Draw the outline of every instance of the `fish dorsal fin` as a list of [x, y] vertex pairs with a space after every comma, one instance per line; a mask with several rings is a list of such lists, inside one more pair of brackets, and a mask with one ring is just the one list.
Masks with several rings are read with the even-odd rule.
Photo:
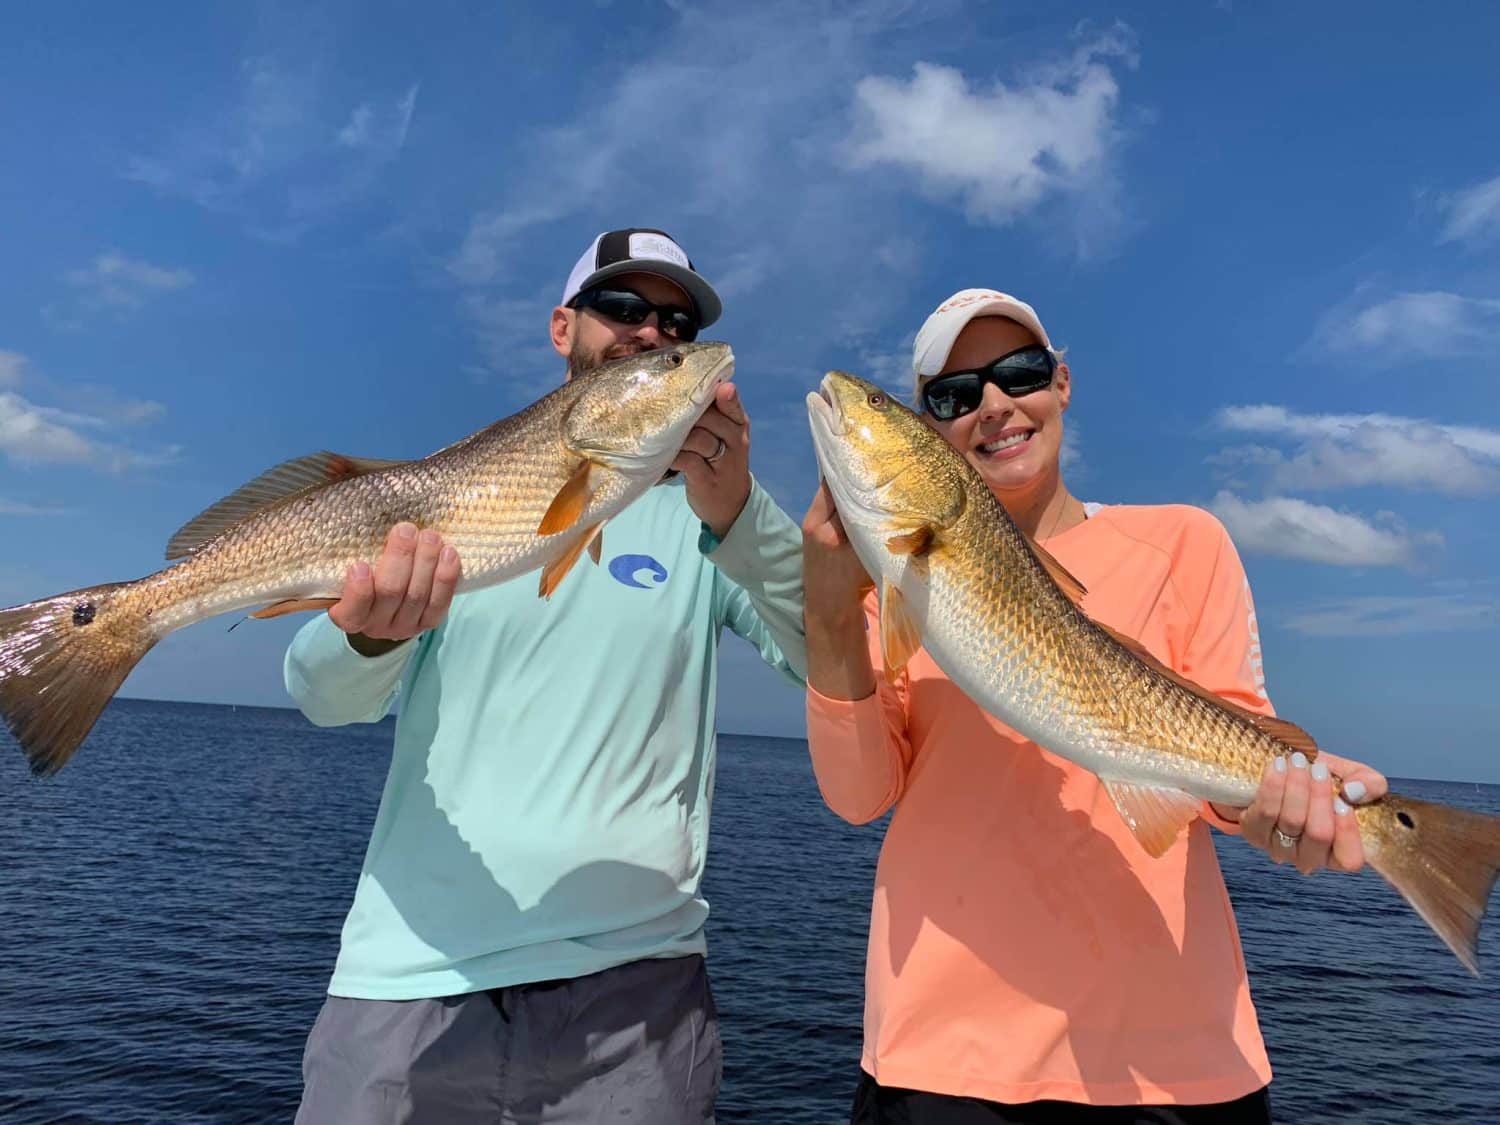
[[880, 611], [881, 643], [885, 674], [888, 681], [894, 682], [902, 670], [921, 645], [920, 631], [899, 588], [887, 582], [883, 586]]
[[591, 460], [583, 459], [577, 466], [569, 478], [558, 491], [539, 523], [537, 534], [545, 536], [560, 533], [575, 525], [583, 515], [591, 495], [589, 480], [592, 464]]
[[1167, 787], [1154, 787], [1104, 779], [1103, 784], [1120, 814], [1142, 847], [1154, 858], [1160, 858], [1175, 842], [1185, 826], [1198, 816], [1201, 806], [1200, 800], [1179, 789]]
[[1183, 688], [1248, 722], [1266, 734], [1303, 753], [1311, 759], [1317, 756], [1319, 748], [1311, 735], [1297, 725], [1286, 720], [1249, 710], [1221, 697], [1170, 668], [1157, 659], [1139, 642], [1097, 622], [1093, 623], [1126, 649], [1149, 668], [1171, 680]]
[[1022, 533], [1039, 563], [1071, 602], [1080, 608], [1087, 591], [1083, 584], [1075, 577], [1054, 557], [1034, 539]]
[[339, 481], [407, 463], [402, 461], [359, 458], [325, 451], [282, 462], [197, 515], [170, 538], [165, 557], [170, 560], [183, 557], [200, 549], [203, 545], [253, 514], [292, 495], [317, 489]]

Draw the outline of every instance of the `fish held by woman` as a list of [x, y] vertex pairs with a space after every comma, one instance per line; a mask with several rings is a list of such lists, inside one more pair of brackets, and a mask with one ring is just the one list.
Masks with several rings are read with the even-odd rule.
[[[1136, 642], [1088, 618], [1085, 588], [1017, 527], [974, 468], [920, 416], [868, 381], [831, 371], [806, 402], [818, 463], [850, 543], [879, 590], [881, 639], [887, 677], [894, 678], [920, 646], [975, 703], [1024, 737], [1097, 774], [1138, 842], [1152, 855], [1164, 854], [1207, 801], [1240, 808], [1251, 804], [1269, 759], [1319, 753], [1312, 736], [1290, 722], [1238, 708], [1167, 668]], [[1479, 928], [1500, 864], [1500, 818], [1391, 794], [1353, 809], [1368, 862], [1408, 901], [1470, 971], [1477, 973], [1476, 948]]]
[[459, 592], [495, 584], [541, 569], [539, 594], [548, 598], [585, 550], [598, 562], [603, 525], [663, 478], [684, 440], [733, 370], [733, 352], [723, 343], [699, 342], [622, 358], [578, 375], [528, 407], [421, 460], [383, 461], [320, 453], [280, 464], [200, 514], [172, 536], [165, 555], [176, 564], [139, 579], [84, 588], [0, 611], [0, 712], [37, 775], [53, 774], [69, 760], [134, 666], [164, 636], [186, 625], [253, 606], [258, 618], [324, 608], [337, 601], [347, 566], [378, 557], [390, 528], [404, 521], [435, 530], [457, 551], [463, 567]]

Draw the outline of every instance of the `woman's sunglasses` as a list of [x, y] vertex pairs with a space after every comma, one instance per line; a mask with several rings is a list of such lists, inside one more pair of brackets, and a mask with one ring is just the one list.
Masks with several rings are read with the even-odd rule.
[[925, 408], [936, 420], [949, 421], [975, 411], [982, 401], [985, 385], [992, 383], [1009, 397], [1016, 398], [1042, 390], [1052, 384], [1058, 362], [1051, 351], [1038, 345], [1029, 345], [1004, 355], [980, 368], [950, 372], [932, 379], [921, 388], [920, 397]]
[[594, 288], [579, 293], [570, 304], [576, 308], [590, 308], [609, 319], [625, 325], [637, 325], [643, 323], [651, 313], [656, 312], [660, 331], [678, 341], [689, 342], [694, 340], [700, 328], [698, 317], [693, 310], [675, 306], [654, 304], [632, 291], [624, 289]]

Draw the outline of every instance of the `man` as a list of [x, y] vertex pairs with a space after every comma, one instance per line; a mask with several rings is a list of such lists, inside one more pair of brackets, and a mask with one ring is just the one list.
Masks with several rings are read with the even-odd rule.
[[[756, 644], [765, 660], [800, 685], [804, 667], [800, 531], [750, 477], [748, 420], [732, 385], [725, 384], [672, 465], [679, 472], [608, 523], [600, 566], [578, 565], [548, 601], [527, 581], [452, 596], [463, 562], [431, 532], [398, 525], [376, 564], [351, 566], [341, 601], [298, 633], [285, 658], [288, 690], [306, 715], [321, 726], [379, 719], [401, 697], [393, 758], [327, 998], [307, 1043], [300, 1123], [359, 1125], [393, 1122], [684, 1125], [711, 1120], [721, 1067], [716, 1017], [704, 965], [706, 903], [700, 894], [714, 771], [715, 654], [723, 626]], [[636, 229], [603, 233], [579, 260], [551, 317], [550, 338], [573, 377], [608, 360], [692, 339], [721, 314], [720, 298], [666, 233]]]

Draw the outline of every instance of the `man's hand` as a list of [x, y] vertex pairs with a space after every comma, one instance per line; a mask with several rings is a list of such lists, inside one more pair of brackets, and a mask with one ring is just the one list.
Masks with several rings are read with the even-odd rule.
[[688, 503], [696, 515], [722, 540], [744, 507], [751, 490], [749, 463], [749, 422], [732, 383], [724, 383], [717, 388], [715, 400], [689, 434], [671, 467], [684, 475]]
[[391, 650], [395, 645], [444, 622], [462, 569], [455, 549], [444, 545], [440, 536], [430, 529], [419, 532], [412, 523], [401, 523], [391, 530], [380, 558], [372, 569], [365, 561], [354, 564], [347, 570], [340, 601], [328, 609], [330, 619], [350, 637], [351, 646], [364, 655], [374, 656]]
[[[1322, 751], [1311, 765], [1302, 753], [1268, 762], [1254, 801], [1236, 817], [1235, 810], [1215, 808], [1227, 819], [1238, 820], [1244, 840], [1269, 854], [1277, 864], [1292, 862], [1305, 876], [1325, 867], [1341, 871], [1356, 871], [1364, 865], [1365, 855], [1352, 805], [1380, 799], [1388, 791], [1386, 777], [1366, 765]], [[1342, 781], [1342, 795], [1335, 798], [1331, 774]]]

